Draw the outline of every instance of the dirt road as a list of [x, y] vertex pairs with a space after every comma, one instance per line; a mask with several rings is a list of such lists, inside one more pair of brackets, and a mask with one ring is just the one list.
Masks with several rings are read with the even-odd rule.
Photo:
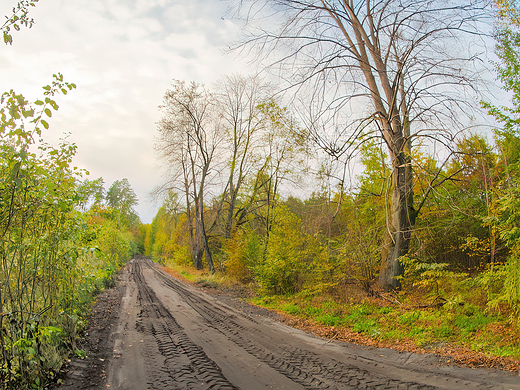
[[152, 262], [144, 259], [134, 259], [124, 269], [119, 286], [120, 311], [106, 314], [104, 326], [101, 322], [94, 332], [100, 345], [86, 362], [72, 361], [72, 370], [61, 389], [122, 389], [126, 390], [161, 389], [364, 389], [520, 389], [520, 378], [505, 372], [454, 367], [439, 366], [436, 356], [396, 352], [388, 349], [371, 349], [317, 338], [262, 316], [255, 316], [246, 310], [237, 310], [193, 287], [185, 284], [165, 273]]

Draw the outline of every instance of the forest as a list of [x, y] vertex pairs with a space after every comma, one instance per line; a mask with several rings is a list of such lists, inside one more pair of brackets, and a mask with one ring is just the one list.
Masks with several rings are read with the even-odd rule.
[[[75, 92], [76, 86], [58, 73], [33, 103], [14, 91], [4, 92], [0, 100], [0, 354], [0, 389], [45, 388], [53, 382], [68, 355], [84, 356], [76, 344], [87, 323], [89, 309], [99, 292], [114, 285], [118, 269], [136, 254], [144, 254], [188, 279], [206, 286], [240, 287], [251, 291], [251, 302], [283, 312], [293, 320], [319, 327], [324, 336], [403, 349], [463, 351], [475, 363], [517, 370], [520, 357], [520, 152], [519, 114], [520, 8], [510, 0], [454, 2], [440, 8], [428, 1], [276, 1], [238, 1], [239, 9], [265, 22], [263, 2], [282, 14], [283, 23], [254, 30], [234, 49], [271, 61], [275, 73], [287, 74], [286, 93], [280, 93], [280, 84], [262, 75], [227, 75], [211, 86], [176, 79], [166, 91], [157, 121], [156, 152], [165, 172], [165, 181], [150, 192], [162, 203], [152, 223], [143, 225], [135, 210], [139, 200], [125, 177], [107, 186], [102, 178], [87, 180], [88, 172], [73, 165], [76, 146], [64, 140], [56, 147], [45, 142], [49, 119], [58, 111], [56, 96]], [[494, 83], [509, 95], [507, 105], [480, 93], [481, 60], [468, 39], [484, 40], [492, 39], [496, 57]], [[13, 31], [33, 24], [28, 14], [35, 1], [20, 1], [2, 26], [4, 43], [13, 44]]]
[[[443, 351], [447, 342], [468, 353], [471, 361], [481, 363], [486, 356], [516, 369], [517, 363], [507, 363], [499, 357], [519, 358], [518, 312], [520, 301], [520, 268], [518, 254], [518, 143], [518, 9], [512, 1], [494, 2], [495, 70], [500, 87], [512, 96], [509, 106], [493, 102], [480, 93], [475, 53], [463, 48], [472, 34], [481, 36], [489, 4], [477, 1], [440, 9], [426, 2], [401, 3], [277, 1], [284, 19], [282, 26], [248, 31], [251, 35], [236, 48], [271, 60], [276, 73], [290, 74], [287, 90], [294, 94], [289, 100], [260, 76], [227, 75], [211, 87], [175, 79], [163, 97], [156, 149], [167, 173], [164, 183], [154, 191], [165, 200], [151, 224], [145, 226], [145, 254], [203, 285], [244, 283], [257, 294], [253, 301], [322, 328], [322, 334], [337, 337], [336, 328], [347, 329], [342, 338], [398, 348]], [[496, 123], [492, 129], [476, 112], [484, 112]], [[476, 110], [466, 97], [473, 94], [479, 99]], [[247, 10], [259, 20], [266, 21], [253, 12], [256, 2]], [[195, 274], [182, 267], [206, 270]]]

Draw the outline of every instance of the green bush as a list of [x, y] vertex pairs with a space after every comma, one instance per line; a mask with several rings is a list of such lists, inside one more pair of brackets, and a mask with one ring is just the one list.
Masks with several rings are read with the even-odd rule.
[[278, 294], [296, 293], [301, 290], [305, 280], [305, 271], [308, 265], [308, 260], [306, 235], [302, 231], [301, 224], [301, 220], [285, 206], [277, 206], [273, 212], [273, 222], [263, 261], [255, 267], [256, 277], [263, 290], [269, 293]]

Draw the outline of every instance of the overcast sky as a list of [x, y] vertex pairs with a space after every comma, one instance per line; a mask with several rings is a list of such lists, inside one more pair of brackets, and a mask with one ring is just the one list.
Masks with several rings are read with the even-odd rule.
[[[0, 47], [0, 91], [14, 90], [25, 95], [30, 101], [42, 96], [41, 87], [52, 82], [52, 73], [62, 72], [66, 81], [77, 83], [77, 90], [57, 99], [60, 109], [49, 121], [51, 127], [43, 138], [54, 143], [65, 133], [71, 133], [69, 140], [79, 146], [75, 164], [90, 171], [89, 179], [104, 178], [107, 187], [117, 179], [128, 178], [141, 201], [137, 210], [143, 222], [150, 223], [158, 207], [149, 200], [149, 192], [161, 182], [160, 162], [155, 157], [153, 146], [162, 98], [172, 79], [191, 80], [207, 84], [217, 81], [222, 75], [237, 72], [248, 73], [246, 61], [224, 54], [224, 49], [238, 38], [239, 25], [228, 17], [229, 2], [218, 0], [41, 0], [29, 14], [35, 21], [33, 28], [13, 33], [13, 45]], [[0, 16], [9, 15], [17, 0], [0, 0]]]
[[[229, 17], [230, 0], [41, 0], [29, 15], [35, 19], [34, 27], [13, 33], [13, 45], [0, 45], [0, 92], [12, 89], [32, 100], [42, 97], [41, 87], [52, 82], [52, 73], [62, 72], [66, 81], [77, 83], [77, 90], [57, 99], [61, 109], [49, 120], [51, 126], [44, 136], [47, 141], [55, 144], [66, 133], [70, 133], [69, 140], [79, 146], [75, 165], [88, 170], [90, 179], [103, 178], [107, 187], [115, 180], [128, 178], [140, 201], [137, 210], [143, 222], [150, 223], [159, 206], [150, 201], [150, 192], [162, 182], [160, 162], [155, 156], [153, 146], [157, 122], [160, 118], [159, 106], [173, 79], [192, 80], [210, 85], [224, 75], [239, 72], [244, 74], [252, 72], [246, 60], [233, 54], [225, 54], [225, 50], [239, 39], [241, 25]], [[0, 0], [0, 16], [9, 14], [17, 0]]]

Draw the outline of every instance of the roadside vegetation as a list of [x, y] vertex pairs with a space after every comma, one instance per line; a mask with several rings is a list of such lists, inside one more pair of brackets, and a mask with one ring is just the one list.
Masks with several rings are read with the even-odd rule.
[[101, 178], [93, 181], [85, 179], [86, 172], [71, 165], [77, 147], [64, 141], [56, 147], [44, 142], [45, 133], [49, 127], [47, 120], [58, 107], [54, 99], [57, 93], [65, 94], [75, 88], [74, 84], [65, 82], [59, 73], [51, 85], [45, 86], [42, 99], [30, 104], [23, 96], [12, 91], [2, 94], [0, 104], [1, 125], [0, 166], [0, 353], [0, 389], [41, 389], [54, 382], [66, 358], [72, 354], [84, 357], [84, 352], [76, 348], [77, 337], [85, 327], [90, 305], [100, 291], [114, 284], [115, 273], [125, 261], [138, 252], [139, 231], [140, 221], [133, 209], [138, 202], [127, 180], [116, 181], [106, 192]]
[[[127, 179], [116, 181], [106, 191], [102, 178], [91, 181], [85, 178], [88, 173], [73, 166], [72, 161], [77, 147], [63, 139], [58, 145], [48, 144], [45, 140], [50, 127], [50, 119], [57, 110], [56, 96], [72, 93], [77, 85], [64, 81], [62, 74], [54, 74], [52, 84], [43, 87], [41, 98], [31, 102], [13, 90], [3, 93], [0, 98], [0, 389], [44, 389], [55, 383], [65, 360], [73, 354], [85, 358], [85, 352], [79, 349], [76, 343], [80, 334], [86, 327], [89, 310], [97, 294], [107, 287], [114, 285], [116, 271], [140, 249], [140, 221], [134, 210], [138, 201]], [[36, 1], [19, 1], [12, 14], [2, 26], [5, 44], [13, 44], [12, 32], [34, 23], [28, 16], [29, 8], [35, 5]]]
[[100, 291], [114, 284], [115, 273], [125, 261], [139, 251], [140, 221], [134, 210], [138, 200], [126, 179], [114, 182], [107, 191], [101, 178], [93, 181], [83, 178], [87, 173], [71, 165], [77, 147], [64, 141], [57, 146], [48, 145], [44, 140], [49, 125], [46, 120], [58, 108], [54, 98], [56, 94], [69, 92], [75, 88], [74, 84], [65, 82], [59, 73], [51, 85], [45, 86], [42, 99], [30, 104], [23, 96], [12, 91], [3, 94], [1, 98], [0, 195], [0, 351], [1, 355], [0, 376], [1, 388], [12, 389], [44, 388], [54, 380], [64, 361], [70, 354], [85, 355], [76, 346], [77, 337], [85, 327], [90, 305]]

